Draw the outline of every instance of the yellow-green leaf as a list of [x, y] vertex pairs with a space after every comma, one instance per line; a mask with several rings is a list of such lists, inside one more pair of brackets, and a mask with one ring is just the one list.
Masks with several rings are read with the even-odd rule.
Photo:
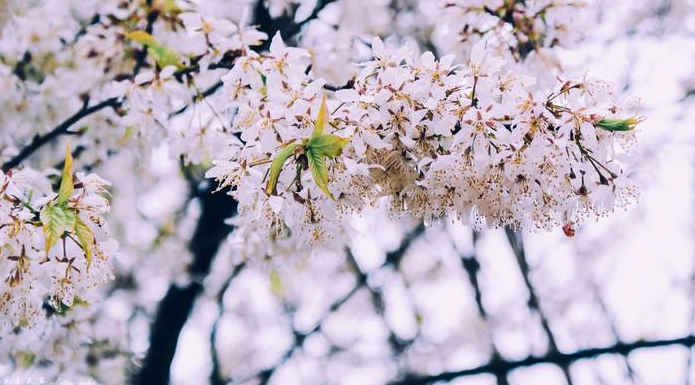
[[65, 205], [69, 200], [74, 190], [74, 184], [72, 172], [73, 158], [70, 151], [70, 146], [68, 141], [66, 145], [66, 150], [63, 169], [62, 174], [62, 178], [58, 194], [57, 201], [59, 205]]
[[326, 162], [325, 155], [321, 154], [314, 150], [311, 151], [307, 148], [306, 154], [308, 161], [308, 165], [311, 172], [314, 180], [317, 185], [330, 199], [335, 199], [328, 188], [328, 170]]
[[324, 133], [328, 125], [329, 113], [327, 107], [325, 93], [322, 98], [321, 104], [317, 118], [315, 122], [315, 126], [311, 137]]
[[312, 151], [320, 155], [328, 157], [332, 159], [338, 156], [342, 153], [342, 149], [349, 143], [349, 139], [340, 137], [335, 135], [325, 134], [318, 134], [312, 136], [308, 141], [306, 147], [308, 151]]
[[137, 30], [138, 31], [133, 31], [125, 35], [127, 39], [133, 40], [143, 45], [148, 47], [153, 46], [158, 46], [159, 44], [157, 40], [150, 34], [145, 31]]
[[66, 231], [71, 230], [74, 226], [76, 216], [74, 212], [63, 205], [58, 205], [50, 202], [40, 211], [40, 218], [43, 228], [45, 239], [45, 244], [46, 256], [48, 259], [48, 253], [51, 248]]
[[632, 131], [641, 120], [637, 118], [621, 119], [609, 119], [604, 118], [600, 122], [596, 124], [596, 127], [612, 132], [617, 131]]
[[23, 352], [23, 351], [15, 354], [15, 359], [14, 361], [24, 368], [28, 368], [35, 364], [36, 356], [34, 353], [28, 352]]
[[280, 276], [275, 269], [270, 272], [270, 288], [272, 293], [277, 297], [283, 297], [285, 292], [284, 285]]
[[172, 65], [180, 69], [184, 67], [176, 52], [166, 46], [161, 44], [150, 34], [144, 31], [139, 30], [128, 33], [126, 37], [139, 43], [148, 48], [148, 53], [156, 62], [161, 68]]
[[80, 218], [76, 216], [74, 231], [78, 239], [79, 243], [82, 248], [84, 252], [87, 263], [87, 267], [91, 266], [92, 258], [92, 249], [94, 242], [94, 235], [91, 228]]
[[163, 4], [162, 5], [162, 10], [164, 13], [171, 14], [178, 14], [183, 12], [183, 10], [176, 4], [175, 0], [165, 0]]
[[265, 190], [268, 195], [274, 194], [280, 173], [286, 161], [296, 150], [300, 145], [300, 143], [295, 142], [289, 144], [276, 155], [271, 164], [270, 168], [268, 181]]
[[176, 52], [169, 48], [165, 46], [159, 45], [161, 46], [152, 46], [148, 47], [148, 54], [153, 57], [161, 69], [168, 66], [174, 66], [181, 70], [184, 67], [179, 58]]

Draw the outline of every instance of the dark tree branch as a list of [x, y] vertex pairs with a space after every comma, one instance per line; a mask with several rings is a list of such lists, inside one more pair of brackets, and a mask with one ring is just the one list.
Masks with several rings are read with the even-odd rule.
[[541, 364], [568, 365], [579, 360], [594, 358], [601, 355], [614, 354], [625, 356], [629, 355], [634, 350], [646, 348], [654, 348], [674, 345], [678, 345], [688, 347], [695, 345], [695, 335], [690, 335], [685, 337], [674, 339], [646, 341], [639, 341], [631, 343], [627, 343], [619, 342], [611, 346], [600, 348], [593, 348], [578, 350], [572, 353], [551, 353], [541, 356], [530, 356], [524, 359], [516, 361], [504, 361], [492, 362], [475, 368], [458, 371], [447, 372], [429, 376], [412, 376], [401, 381], [392, 382], [390, 385], [421, 385], [430, 384], [439, 381], [449, 381], [461, 377], [489, 373], [508, 372], [515, 369]]
[[283, 39], [288, 39], [295, 36], [300, 32], [302, 27], [311, 21], [317, 18], [319, 13], [329, 4], [337, 0], [319, 0], [316, 6], [310, 15], [305, 19], [299, 22], [295, 22], [292, 15], [283, 15], [274, 20], [271, 16], [268, 9], [262, 0], [259, 0], [254, 8], [254, 16], [255, 22], [258, 26], [258, 30], [267, 34], [269, 39], [264, 42], [260, 48], [262, 50], [267, 50], [270, 46], [272, 38], [276, 32], [281, 32]]
[[[541, 325], [548, 340], [548, 348], [551, 354], [558, 354], [559, 352], [555, 337], [550, 327], [548, 319], [541, 308], [540, 301], [531, 281], [530, 276], [530, 268], [527, 261], [523, 241], [522, 234], [507, 227], [505, 232], [511, 247], [514, 253], [523, 279], [529, 294], [528, 306], [537, 313], [540, 319]], [[569, 385], [573, 385], [569, 368], [569, 363], [561, 363], [560, 366]]]
[[223, 301], [224, 295], [227, 291], [236, 277], [242, 270], [246, 264], [242, 263], [236, 265], [218, 293], [217, 298], [218, 314], [212, 327], [212, 331], [210, 337], [210, 350], [212, 364], [212, 368], [210, 376], [210, 385], [223, 385], [228, 382], [223, 373], [221, 372], [216, 343], [217, 337], [217, 333], [220, 320], [224, 313]]
[[234, 383], [244, 383], [253, 378], [259, 378], [260, 384], [267, 383], [277, 370], [281, 368], [294, 353], [298, 349], [299, 349], [306, 338], [318, 332], [322, 329], [324, 323], [329, 316], [335, 312], [358, 292], [367, 283], [363, 281], [358, 281], [352, 289], [332, 303], [327, 310], [316, 323], [312, 329], [306, 332], [293, 331], [295, 339], [292, 346], [285, 353], [276, 364], [247, 379], [234, 381]]
[[[606, 318], [612, 333], [615, 337], [618, 342], [620, 338], [616, 323], [607, 306], [596, 287], [592, 283], [592, 289], [594, 293], [595, 298], [602, 312]], [[628, 377], [632, 383], [637, 383], [637, 377], [635, 372], [627, 357], [624, 357], [624, 361], [626, 366], [626, 373]]]
[[425, 230], [424, 224], [421, 221], [414, 229], [407, 234], [401, 242], [398, 248], [392, 251], [387, 252], [386, 256], [385, 265], [391, 265], [396, 268], [399, 268], [401, 262], [406, 253], [413, 243], [416, 240], [422, 236]]
[[[478, 274], [481, 268], [477, 258], [476, 248], [479, 234], [476, 230], [472, 230], [473, 248], [473, 254], [466, 256], [461, 256], [461, 263], [468, 276], [470, 283], [474, 290], [474, 296], [479, 315], [487, 325], [489, 320], [488, 314], [482, 302], [482, 290], [479, 283]], [[502, 357], [497, 349], [491, 334], [490, 337], [490, 343], [492, 350], [491, 362], [498, 362], [502, 360]], [[499, 372], [494, 373], [498, 385], [509, 385], [507, 376], [508, 372]]]
[[[382, 304], [379, 293], [375, 293], [374, 289], [370, 288], [367, 283], [367, 276], [359, 268], [350, 249], [346, 248], [345, 253], [348, 263], [356, 276], [356, 283], [354, 287], [344, 295], [333, 302], [311, 330], [304, 332], [294, 331], [295, 340], [291, 348], [287, 350], [276, 364], [252, 377], [258, 379], [260, 385], [267, 384], [274, 374], [290, 359], [297, 349], [301, 347], [306, 338], [320, 331], [327, 318], [336, 311], [351, 298], [362, 288], [367, 288], [372, 296], [372, 300], [377, 296], [376, 301]], [[387, 253], [387, 258], [380, 268], [401, 260], [413, 241], [419, 237], [424, 231], [424, 225], [420, 224], [410, 233], [405, 236], [397, 249]], [[389, 338], [392, 345], [399, 346], [400, 342], [392, 331]], [[236, 382], [242, 383], [247, 381], [246, 380]]]
[[[380, 268], [391, 266], [398, 269], [403, 258], [415, 240], [421, 237], [425, 229], [424, 223], [420, 222], [416, 227], [403, 238], [398, 248], [387, 253], [384, 264]], [[349, 247], [347, 250], [348, 262], [353, 268], [358, 277], [358, 281], [364, 283], [369, 292], [373, 306], [377, 314], [383, 317], [386, 309], [383, 294], [380, 288], [371, 286], [367, 282], [367, 274], [361, 270]], [[398, 337], [394, 331], [387, 325], [389, 332], [388, 342], [398, 357], [402, 353], [415, 341], [411, 340], [404, 340]]]
[[176, 351], [176, 347], [181, 330], [188, 318], [193, 307], [195, 300], [203, 289], [203, 280], [208, 273], [213, 259], [223, 241], [233, 228], [223, 222], [236, 213], [237, 202], [223, 192], [213, 193], [214, 186], [211, 186], [199, 197], [202, 209], [194, 234], [188, 247], [193, 257], [192, 264], [187, 268], [192, 281], [187, 285], [182, 287], [172, 284], [160, 304], [151, 328], [150, 345], [142, 369], [137, 375], [133, 382], [137, 384], [168, 384], [170, 376], [170, 366]]
[[44, 135], [36, 135], [28, 145], [21, 149], [18, 154], [2, 165], [2, 170], [5, 172], [20, 165], [21, 163], [44, 145], [50, 142], [58, 137], [67, 133], [70, 127], [82, 119], [105, 108], [116, 108], [120, 105], [120, 101], [116, 98], [110, 98], [90, 107], [84, 106], [77, 112]]
[[[147, 21], [145, 30], [148, 34], [152, 34], [153, 30], [154, 24], [159, 16], [159, 12], [155, 10], [151, 9], [153, 4], [153, 0], [147, 0], [146, 5], [148, 9], [148, 12], [146, 16]], [[133, 78], [138, 74], [145, 63], [147, 56], [147, 48], [143, 47], [136, 55], [136, 60], [133, 71]]]

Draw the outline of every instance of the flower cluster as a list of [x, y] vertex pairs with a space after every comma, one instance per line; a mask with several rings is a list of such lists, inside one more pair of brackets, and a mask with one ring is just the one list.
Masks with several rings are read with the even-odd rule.
[[14, 330], [36, 327], [47, 319], [46, 314], [63, 314], [73, 306], [89, 302], [93, 287], [112, 280], [110, 261], [117, 249], [117, 242], [108, 237], [108, 227], [103, 217], [109, 208], [105, 188], [110, 184], [95, 174], [76, 173], [76, 180], [72, 174], [72, 159], [68, 151], [60, 188], [57, 194], [52, 192], [51, 182], [45, 175], [28, 168], [0, 175], [0, 240], [1, 248], [0, 273], [3, 280], [0, 284], [0, 312], [4, 318], [2, 336]]
[[[354, 83], [335, 92], [334, 98], [321, 108], [320, 97], [323, 81], [308, 76], [308, 52], [285, 47], [279, 36], [274, 37], [268, 56], [253, 55], [240, 59], [224, 79], [226, 92], [238, 110], [228, 154], [207, 174], [234, 188], [230, 192], [240, 202], [240, 222], [272, 237], [293, 235], [305, 242], [324, 241], [339, 235], [341, 217], [386, 202], [394, 216], [407, 216], [428, 221], [452, 217], [490, 225], [548, 229], [564, 225], [569, 233], [573, 226], [634, 202], [638, 193], [620, 160], [634, 141], [634, 128], [640, 119], [621, 119], [627, 112], [615, 100], [608, 85], [588, 79], [557, 81], [554, 90], [536, 86], [534, 77], [506, 70], [504, 60], [488, 51], [485, 40], [476, 44], [466, 65], [454, 65], [453, 55], [436, 60], [430, 52], [415, 56], [406, 46], [396, 51], [387, 49], [377, 37], [372, 43], [374, 60], [364, 63]], [[316, 130], [334, 138], [320, 142], [322, 152], [316, 155]]]
[[470, 41], [474, 43], [492, 34], [495, 38], [494, 43], [504, 51], [508, 51], [508, 56], [517, 59], [525, 58], [533, 52], [557, 46], [566, 46], [579, 38], [579, 26], [577, 16], [582, 14], [576, 11], [585, 4], [575, 0], [536, 0], [532, 1], [500, 0], [493, 1], [485, 0], [461, 0], [457, 1], [443, 0], [438, 3], [441, 10], [437, 13], [438, 22], [435, 26], [434, 39], [435, 44], [446, 52], [460, 51], [461, 44], [465, 44]]

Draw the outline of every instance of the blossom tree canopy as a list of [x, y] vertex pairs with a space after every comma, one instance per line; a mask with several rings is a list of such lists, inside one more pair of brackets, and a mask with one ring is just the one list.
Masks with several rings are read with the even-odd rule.
[[[409, 0], [387, 1], [357, 0], [131, 0], [0, 0], [0, 241], [1, 301], [0, 358], [43, 364], [46, 373], [63, 373], [68, 362], [85, 362], [69, 370], [89, 377], [89, 361], [104, 344], [101, 302], [113, 292], [113, 281], [131, 274], [135, 282], [163, 287], [170, 281], [189, 286], [206, 278], [217, 250], [234, 249], [243, 261], [272, 263], [308, 255], [324, 259], [348, 249], [356, 234], [355, 219], [382, 216], [413, 229], [419, 223], [459, 222], [477, 229], [504, 227], [510, 232], [563, 230], [566, 236], [638, 201], [639, 193], [632, 167], [641, 121], [636, 101], [601, 80], [585, 75], [585, 68], [566, 68], [558, 53], [583, 39], [598, 7], [574, 0]], [[134, 201], [137, 192], [162, 184], [146, 205]], [[158, 266], [162, 279], [145, 277], [147, 263]], [[172, 205], [170, 219], [157, 213], [166, 201]], [[235, 241], [223, 244], [233, 227]], [[204, 287], [191, 286], [194, 298]], [[186, 244], [193, 257], [181, 255]], [[117, 349], [111, 354], [134, 357]]]

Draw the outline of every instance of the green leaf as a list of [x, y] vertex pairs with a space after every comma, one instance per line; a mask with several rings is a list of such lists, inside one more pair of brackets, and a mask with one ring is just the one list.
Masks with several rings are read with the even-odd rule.
[[92, 257], [92, 249], [94, 242], [94, 235], [91, 228], [80, 218], [76, 217], [74, 228], [74, 232], [78, 239], [79, 243], [82, 248], [84, 252], [87, 263], [87, 268], [91, 267]]
[[148, 47], [148, 54], [152, 56], [155, 60], [161, 69], [168, 66], [174, 66], [181, 70], [184, 67], [179, 58], [176, 52], [169, 48], [165, 46], [157, 46], [155, 47]]
[[263, 96], [267, 96], [267, 76], [262, 73], [261, 71], [257, 71], [261, 78], [263, 84], [260, 90], [260, 91]]
[[71, 308], [66, 304], [64, 302], [60, 301], [60, 308], [55, 310], [58, 315], [65, 316]]
[[176, 4], [175, 0], [165, 0], [163, 4], [162, 5], [162, 11], [167, 14], [178, 14], [183, 12], [183, 10]]
[[143, 45], [148, 47], [153, 46], [158, 46], [159, 44], [157, 40], [150, 34], [145, 31], [137, 30], [138, 31], [133, 31], [125, 35], [127, 39], [133, 40]]
[[133, 40], [148, 48], [148, 53], [156, 62], [159, 66], [161, 68], [172, 65], [180, 69], [184, 67], [175, 51], [168, 47], [159, 43], [152, 35], [144, 31], [139, 30], [131, 32], [126, 35], [126, 38]]
[[642, 121], [638, 118], [620, 119], [608, 119], [604, 118], [598, 123], [595, 126], [610, 132], [621, 131], [621, 132], [634, 130], [635, 126]]
[[50, 249], [65, 232], [73, 229], [76, 217], [75, 212], [62, 205], [58, 205], [50, 202], [40, 211], [40, 219], [42, 223], [45, 240], [46, 259], [48, 255]]
[[275, 269], [270, 272], [270, 288], [272, 293], [277, 297], [283, 297], [285, 292], [284, 285], [280, 276]]
[[21, 351], [23, 352], [18, 352], [15, 356], [15, 360], [18, 364], [24, 368], [28, 368], [32, 366], [35, 362], [36, 358], [36, 354], [29, 352], [25, 352]]
[[71, 310], [78, 306], [86, 307], [89, 306], [89, 303], [79, 297], [75, 296], [73, 300], [72, 306], [70, 306], [60, 300], [56, 300], [59, 302], [59, 308], [55, 309], [57, 314], [61, 316], [65, 316]]
[[308, 161], [309, 168], [311, 172], [315, 182], [320, 189], [330, 198], [334, 200], [333, 196], [328, 188], [328, 170], [324, 154], [322, 154], [315, 150], [311, 150], [307, 149], [306, 154]]
[[327, 107], [325, 94], [324, 93], [322, 100], [319, 112], [316, 120], [314, 129], [312, 133], [312, 137], [316, 136], [325, 132], [326, 128], [328, 124], [329, 113]]
[[73, 158], [70, 151], [70, 146], [68, 141], [66, 147], [66, 152], [64, 162], [64, 167], [62, 173], [62, 178], [57, 198], [58, 205], [65, 205], [69, 200], [74, 190], [74, 184], [72, 172]]
[[341, 154], [343, 149], [350, 140], [347, 138], [343, 138], [335, 135], [325, 134], [312, 135], [312, 136], [308, 141], [306, 147], [308, 151], [312, 151], [316, 153], [333, 159]]
[[271, 164], [269, 174], [269, 178], [266, 187], [266, 193], [270, 195], [274, 194], [279, 176], [284, 164], [289, 157], [294, 154], [296, 150], [301, 144], [297, 142], [289, 144], [276, 155]]
[[89, 303], [85, 300], [81, 298], [76, 296], [73, 300], [73, 307], [78, 306], [86, 307], [89, 306]]

